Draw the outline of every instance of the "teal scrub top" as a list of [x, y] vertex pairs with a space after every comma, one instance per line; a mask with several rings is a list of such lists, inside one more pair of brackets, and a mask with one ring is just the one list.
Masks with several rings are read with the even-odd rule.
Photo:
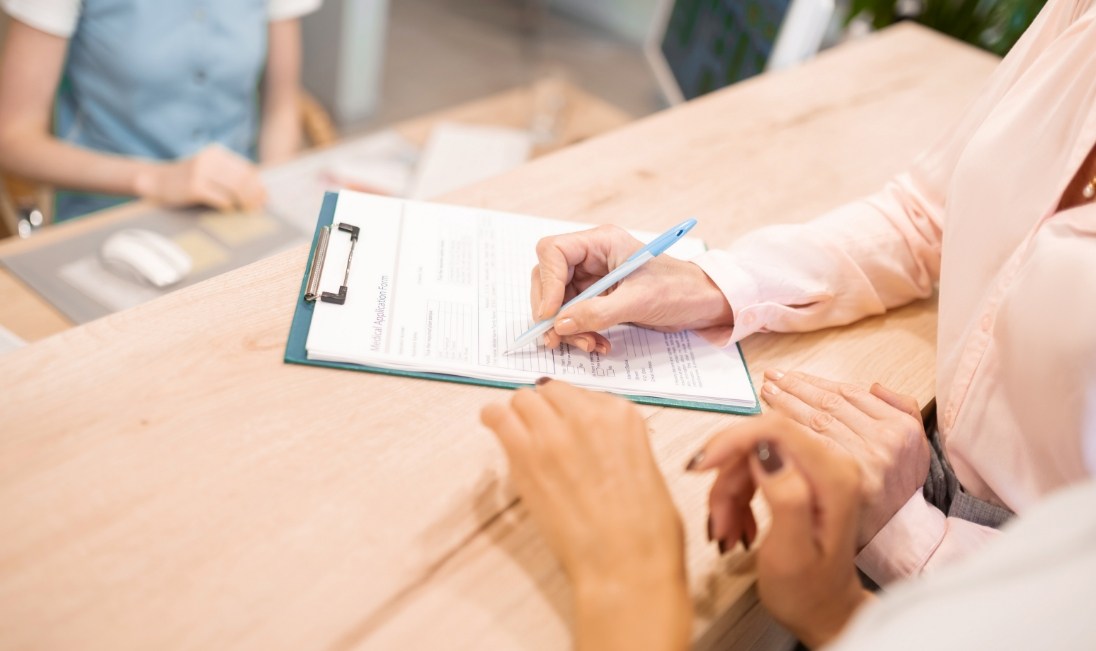
[[[55, 134], [65, 141], [97, 151], [164, 161], [189, 157], [211, 143], [218, 143], [246, 157], [255, 159], [258, 130], [258, 90], [267, 50], [268, 0], [82, 0], [79, 20], [70, 42], [55, 111]], [[55, 210], [57, 220], [64, 220], [121, 203], [126, 197], [67, 191], [58, 193]]]

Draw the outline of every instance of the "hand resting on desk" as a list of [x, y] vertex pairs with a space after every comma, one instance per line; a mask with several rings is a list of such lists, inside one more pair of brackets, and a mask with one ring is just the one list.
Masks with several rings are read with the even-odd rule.
[[[688, 596], [680, 520], [648, 443], [646, 425], [635, 406], [617, 397], [585, 391], [557, 381], [546, 381], [535, 390], [519, 390], [508, 403], [489, 405], [480, 417], [495, 433], [509, 458], [514, 485], [572, 584], [575, 603], [576, 649], [685, 649], [689, 643], [692, 610]], [[731, 475], [742, 479], [745, 509], [757, 487], [772, 505], [773, 526], [757, 552], [761, 598], [774, 616], [806, 642], [815, 645], [831, 641], [868, 596], [859, 586], [854, 561], [861, 475], [858, 464], [797, 423], [781, 416], [763, 416], [726, 430], [711, 440], [693, 470], [720, 469], [720, 480]], [[767, 462], [759, 462], [754, 452], [763, 441], [768, 445]]]
[[576, 605], [576, 646], [580, 649], [685, 649], [689, 636], [692, 618], [685, 581], [683, 535], [680, 520], [648, 443], [646, 423], [632, 403], [608, 394], [585, 391], [562, 382], [541, 380], [536, 391], [519, 389], [507, 403], [488, 405], [481, 413], [482, 422], [495, 432], [510, 461], [512, 479], [525, 504], [572, 583]]
[[222, 211], [235, 211], [250, 212], [262, 208], [266, 201], [266, 192], [257, 169], [250, 161], [218, 144], [212, 144], [190, 157], [177, 161], [147, 163], [135, 180], [136, 191], [139, 196], [170, 206], [207, 205]]
[[[858, 527], [857, 550], [864, 547], [926, 481], [930, 463], [930, 451], [916, 398], [895, 393], [877, 383], [866, 389], [858, 385], [833, 381], [799, 372], [785, 373], [775, 369], [768, 369], [760, 393], [761, 397], [779, 412], [805, 427], [837, 450], [847, 454], [858, 463], [863, 477], [861, 484], [863, 508]], [[718, 521], [719, 537], [724, 538], [723, 521]]]
[[727, 429], [713, 437], [689, 464], [689, 471], [719, 470], [710, 495], [710, 535], [718, 537], [716, 514], [731, 506], [749, 511], [754, 492], [761, 491], [770, 507], [773, 523], [757, 551], [758, 595], [772, 616], [812, 649], [835, 640], [858, 609], [873, 597], [861, 586], [855, 568], [856, 534], [863, 480], [858, 464], [848, 455], [802, 425], [779, 415], [768, 414]]

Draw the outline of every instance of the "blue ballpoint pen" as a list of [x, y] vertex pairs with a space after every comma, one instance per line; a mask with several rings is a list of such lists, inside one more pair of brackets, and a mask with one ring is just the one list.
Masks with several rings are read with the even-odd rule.
[[555, 319], [559, 313], [580, 302], [597, 296], [625, 278], [650, 260], [667, 250], [696, 225], [696, 219], [688, 219], [670, 229], [639, 250], [601, 279], [563, 305], [557, 313], [551, 317], [539, 322], [517, 338], [503, 354], [515, 351], [531, 343], [552, 328]]

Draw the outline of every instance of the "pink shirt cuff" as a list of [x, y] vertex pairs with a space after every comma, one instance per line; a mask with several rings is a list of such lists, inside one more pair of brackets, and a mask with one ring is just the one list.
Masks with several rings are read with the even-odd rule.
[[940, 545], [947, 529], [947, 519], [944, 513], [926, 502], [921, 490], [917, 490], [862, 550], [856, 560], [861, 570], [881, 586], [902, 578], [919, 574]]
[[759, 287], [753, 277], [734, 261], [734, 257], [725, 250], [710, 250], [690, 260], [701, 268], [725, 295], [734, 315], [734, 328], [718, 327], [697, 331], [709, 341], [720, 346], [729, 346], [762, 329], [762, 325], [753, 307], [759, 303]]

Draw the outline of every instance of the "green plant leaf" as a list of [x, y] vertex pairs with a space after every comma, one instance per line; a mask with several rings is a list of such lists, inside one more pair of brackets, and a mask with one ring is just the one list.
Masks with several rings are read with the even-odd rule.
[[[916, 18], [917, 22], [946, 34], [1000, 55], [1006, 54], [1025, 31], [1045, 4], [1045, 0], [922, 0], [921, 12]], [[861, 14], [871, 13], [873, 27], [880, 29], [896, 22], [896, 4], [895, 0], [851, 0], [850, 10], [845, 24]]]

